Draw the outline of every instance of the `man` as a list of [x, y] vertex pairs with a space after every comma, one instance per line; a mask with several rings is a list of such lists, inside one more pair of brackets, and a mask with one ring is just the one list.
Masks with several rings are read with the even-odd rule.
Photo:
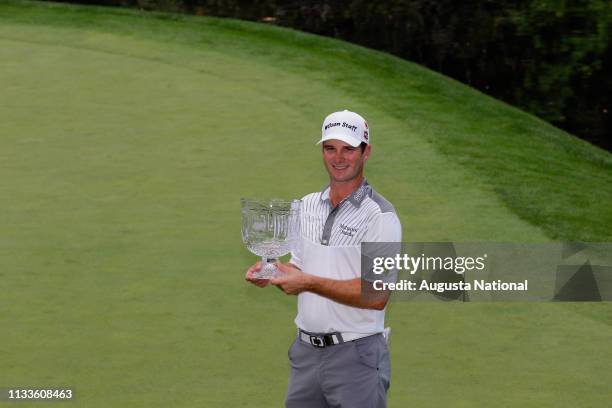
[[261, 268], [260, 262], [254, 265], [246, 272], [246, 280], [262, 288], [271, 282], [287, 294], [298, 296], [298, 312], [295, 322], [298, 328], [298, 336], [289, 349], [291, 372], [285, 403], [288, 408], [308, 407], [385, 407], [390, 378], [389, 354], [383, 333], [385, 309], [389, 294], [384, 292], [378, 296], [362, 296], [362, 284], [368, 285], [367, 281], [361, 279], [361, 242], [401, 242], [401, 225], [393, 207], [369, 186], [364, 177], [364, 167], [371, 153], [370, 136], [367, 122], [359, 114], [345, 110], [333, 113], [325, 118], [322, 128], [321, 144], [324, 164], [329, 175], [330, 185], [322, 191], [310, 194], [302, 198], [301, 239], [288, 264], [277, 263], [280, 275], [268, 280], [254, 279], [252, 274]]

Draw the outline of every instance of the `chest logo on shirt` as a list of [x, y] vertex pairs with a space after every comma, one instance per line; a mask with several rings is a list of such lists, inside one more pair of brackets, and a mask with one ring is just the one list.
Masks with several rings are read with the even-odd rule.
[[344, 235], [350, 236], [352, 237], [358, 230], [358, 228], [351, 227], [341, 223], [339, 227], [340, 229], [340, 233]]

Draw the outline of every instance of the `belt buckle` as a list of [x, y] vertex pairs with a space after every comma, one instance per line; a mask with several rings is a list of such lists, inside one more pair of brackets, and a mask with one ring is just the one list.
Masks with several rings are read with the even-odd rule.
[[325, 347], [325, 343], [323, 339], [317, 336], [310, 335], [310, 342], [314, 347], [323, 348]]

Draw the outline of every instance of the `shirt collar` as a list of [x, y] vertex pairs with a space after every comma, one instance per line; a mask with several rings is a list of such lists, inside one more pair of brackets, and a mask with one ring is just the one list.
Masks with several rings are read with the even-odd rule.
[[[360, 207], [361, 203], [365, 198], [367, 196], [371, 195], [371, 188], [368, 183], [365, 177], [360, 186], [353, 191], [344, 201], [350, 201], [356, 208]], [[321, 192], [321, 200], [326, 201], [330, 201], [331, 205], [330, 194], [330, 187], [328, 184]]]

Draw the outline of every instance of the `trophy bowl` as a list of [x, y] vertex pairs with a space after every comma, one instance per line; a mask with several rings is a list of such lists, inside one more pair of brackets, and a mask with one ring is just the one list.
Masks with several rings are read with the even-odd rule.
[[279, 272], [274, 264], [279, 257], [289, 253], [299, 238], [301, 200], [263, 199], [241, 198], [242, 218], [242, 239], [247, 248], [256, 255], [262, 257], [262, 269], [252, 276], [259, 279], [269, 279]]

